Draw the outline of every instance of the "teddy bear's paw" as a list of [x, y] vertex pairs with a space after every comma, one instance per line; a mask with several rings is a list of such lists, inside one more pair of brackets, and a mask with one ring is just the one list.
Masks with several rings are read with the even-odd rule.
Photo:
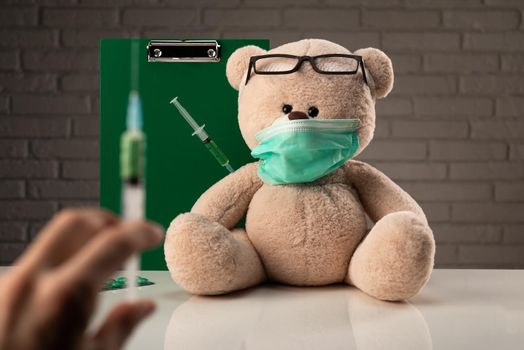
[[[178, 216], [173, 220], [167, 232], [164, 248], [167, 265], [173, 279], [183, 288], [191, 293], [205, 295], [222, 294], [247, 287], [257, 283], [263, 278], [263, 269], [256, 253], [248, 240], [244, 238], [246, 232], [232, 232], [220, 224], [209, 219], [201, 214], [187, 213]], [[255, 271], [249, 271], [250, 267]]]
[[354, 253], [350, 263], [347, 281], [353, 284], [365, 292], [379, 299], [394, 301], [407, 299], [417, 294], [428, 280], [433, 267], [435, 248], [435, 244], [432, 232], [428, 225], [417, 215], [408, 211], [402, 211], [389, 214], [378, 221]]

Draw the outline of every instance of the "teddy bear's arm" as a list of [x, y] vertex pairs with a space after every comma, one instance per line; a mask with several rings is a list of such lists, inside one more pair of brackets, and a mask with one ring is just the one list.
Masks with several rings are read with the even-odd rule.
[[225, 227], [229, 229], [233, 228], [242, 218], [245, 214], [253, 196], [258, 189], [262, 186], [262, 182], [257, 175], [257, 162], [250, 163], [240, 168], [233, 173], [225, 177], [216, 183], [199, 197], [190, 212], [203, 215], [221, 224]]
[[345, 168], [349, 183], [355, 187], [366, 212], [373, 221], [376, 222], [388, 214], [401, 211], [407, 211], [415, 213], [418, 216], [427, 224], [427, 220], [423, 211], [414, 199], [384, 174], [370, 165], [363, 162], [352, 160], [345, 164]]

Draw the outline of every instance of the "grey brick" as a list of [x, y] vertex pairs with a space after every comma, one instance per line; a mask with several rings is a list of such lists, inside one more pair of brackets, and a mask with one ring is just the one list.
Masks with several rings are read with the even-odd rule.
[[124, 10], [123, 15], [123, 24], [127, 26], [147, 26], [158, 27], [162, 26], [179, 27], [193, 25], [197, 22], [197, 9], [172, 9], [150, 8], [132, 8]]
[[374, 138], [376, 139], [387, 138], [388, 135], [389, 137], [389, 124], [387, 121], [383, 120], [381, 120], [375, 125]]
[[447, 169], [446, 164], [433, 162], [429, 163], [413, 162], [405, 162], [394, 161], [390, 162], [373, 162], [373, 165], [378, 169], [383, 172], [389, 177], [394, 180], [430, 180], [443, 179], [446, 177]]
[[[380, 47], [380, 32], [354, 32], [350, 33], [341, 31], [336, 32], [328, 31], [316, 31], [306, 32], [301, 37], [308, 38], [321, 38], [335, 42], [343, 46], [352, 51], [356, 51], [357, 49], [371, 47]], [[300, 36], [300, 33], [297, 34]]]
[[[209, 0], [157, 0], [157, 1], [171, 5], [182, 6], [193, 6], [197, 5], [205, 7], [210, 5]], [[212, 7], [231, 7], [237, 5], [243, 2], [240, 0], [220, 0], [222, 1], [212, 3]], [[290, 4], [293, 3], [293, 0], [283, 0], [283, 3], [289, 2]], [[154, 0], [146, 0], [150, 2], [156, 1]], [[304, 0], [306, 3], [312, 0]], [[138, 0], [138, 2], [142, 2], [142, 0]], [[267, 3], [271, 4], [271, 0]], [[260, 6], [265, 5], [261, 3]], [[81, 0], [84, 1], [90, 1], [88, 0]], [[103, 0], [97, 0], [100, 1], [105, 1]], [[257, 3], [257, 8], [259, 5]], [[272, 4], [275, 5], [275, 3]]]
[[393, 96], [384, 99], [377, 102], [376, 107], [376, 114], [378, 117], [383, 116], [396, 116], [400, 115], [403, 116], [412, 114], [413, 110], [411, 99], [404, 97]]
[[426, 116], [441, 116], [445, 117], [454, 116], [491, 116], [493, 113], [493, 102], [490, 98], [457, 96], [450, 97], [441, 97], [414, 97], [414, 108], [415, 114]]
[[[415, 54], [388, 54], [392, 62], [395, 74], [403, 73], [407, 73], [418, 72], [422, 69], [422, 56]], [[395, 86], [393, 91], [397, 90]]]
[[470, 222], [487, 223], [491, 224], [496, 223], [519, 223], [524, 222], [524, 215], [521, 214], [524, 212], [524, 203], [483, 203], [452, 203], [452, 220], [459, 222]]
[[451, 201], [455, 202], [488, 200], [492, 198], [492, 190], [491, 185], [487, 183], [453, 182], [428, 182], [399, 182], [398, 184], [418, 201], [433, 202], [440, 202]]
[[458, 262], [458, 246], [454, 245], [438, 245], [435, 254], [435, 268], [449, 267], [453, 267], [457, 266]]
[[495, 199], [498, 201], [507, 201], [524, 202], [524, 182], [501, 182], [495, 184]]
[[353, 7], [357, 6], [367, 8], [376, 8], [385, 7], [387, 8], [400, 5], [402, 0], [325, 0], [325, 4], [340, 6]]
[[89, 100], [86, 96], [62, 95], [17, 95], [13, 96], [13, 113], [22, 114], [67, 114], [76, 113], [81, 114], [90, 112], [90, 105]]
[[476, 94], [487, 94], [498, 95], [506, 93], [513, 94], [524, 94], [524, 77], [517, 76], [513, 75], [509, 76], [505, 76], [498, 74], [496, 75], [475, 75], [465, 76], [460, 78], [460, 88], [461, 92]]
[[59, 49], [61, 50], [43, 51], [33, 51], [25, 52], [22, 56], [22, 62], [24, 69], [31, 71], [35, 70], [39, 71], [43, 70], [48, 71], [98, 71], [98, 55], [96, 51], [92, 50], [79, 50]]
[[24, 74], [16, 73], [8, 73], [6, 74], [0, 73], [0, 91], [7, 92], [45, 92], [56, 91], [56, 76], [49, 74], [40, 74], [22, 73]]
[[0, 118], [0, 137], [8, 138], [27, 137], [37, 137], [41, 138], [52, 137], [66, 137], [69, 133], [69, 124], [68, 120], [44, 118], [29, 118], [18, 117], [14, 118]]
[[9, 51], [0, 51], [0, 70], [14, 70], [18, 69], [19, 65], [19, 56], [18, 52], [11, 50]]
[[522, 2], [519, 0], [484, 0], [487, 5], [492, 5], [498, 7], [508, 6], [513, 8], [517, 7], [516, 8], [522, 7]]
[[107, 27], [116, 26], [118, 19], [117, 9], [68, 8], [43, 8], [42, 21], [45, 26], [62, 28], [77, 27]]
[[100, 167], [98, 161], [64, 161], [62, 164], [62, 177], [66, 179], [81, 179], [98, 180]]
[[457, 33], [435, 32], [416, 33], [406, 32], [385, 32], [383, 35], [383, 47], [387, 50], [404, 50], [425, 52], [430, 51], [437, 51], [458, 50], [460, 47], [460, 35]]
[[369, 145], [362, 153], [359, 157], [364, 160], [416, 160], [425, 159], [427, 150], [425, 142], [415, 141], [388, 141], [376, 140]]
[[22, 178], [54, 178], [58, 176], [58, 166], [57, 162], [53, 161], [20, 160], [0, 160], [0, 178], [6, 179], [9, 178], [17, 179]]
[[206, 9], [203, 13], [203, 21], [205, 25], [220, 26], [228, 27], [231, 26], [267, 27], [277, 27], [280, 23], [280, 15], [278, 11], [271, 9]]
[[33, 141], [31, 145], [31, 151], [36, 157], [43, 158], [76, 159], [99, 159], [99, 145], [97, 140], [85, 139], [82, 140], [68, 139], [63, 140], [43, 140]]
[[524, 72], [524, 55], [522, 54], [502, 54], [501, 57], [501, 68], [503, 71], [516, 72]]
[[0, 96], [0, 114], [8, 114], [9, 112], [9, 96]]
[[85, 137], [83, 136], [90, 137], [94, 136], [98, 137], [100, 133], [100, 123], [99, 118], [92, 118], [89, 117], [85, 118], [77, 118], [73, 119], [73, 135], [76, 136]]
[[[509, 96], [507, 97], [498, 97], [496, 103], [496, 114], [500, 116], [520, 117], [520, 118], [524, 117], [524, 97]], [[518, 84], [520, 84], [520, 89], [524, 92], [524, 78], [519, 78]], [[515, 93], [519, 93], [516, 90]], [[524, 137], [524, 134], [521, 135]]]
[[0, 47], [26, 48], [39, 47], [52, 47], [56, 46], [58, 39], [57, 32], [53, 30], [35, 29], [22, 29], [18, 28], [7, 30], [4, 29], [0, 30]]
[[516, 32], [505, 32], [501, 33], [466, 33], [464, 36], [464, 48], [469, 49], [487, 51], [520, 51], [524, 50], [524, 33]]
[[423, 66], [425, 71], [435, 72], [469, 73], [476, 72], [480, 72], [484, 73], [489, 72], [494, 72], [498, 71], [499, 65], [499, 57], [495, 54], [452, 53], [435, 53], [433, 54], [426, 54], [424, 57]]
[[[139, 6], [148, 5], [153, 5], [161, 3], [174, 4], [184, 4], [189, 0], [72, 0], [81, 3], [79, 4], [84, 4], [92, 6], [94, 5], [99, 6], [112, 6], [110, 7], [121, 5], [141, 5]], [[203, 1], [209, 1], [207, 0], [194, 0], [195, 3]], [[223, 2], [227, 3], [232, 0], [226, 0]], [[233, 1], [239, 1], [235, 0]]]
[[[65, 47], [72, 48], [98, 48], [100, 39], [105, 38], [120, 38], [139, 37], [140, 35], [139, 30], [129, 30], [122, 28], [118, 29], [66, 29], [61, 31], [61, 42]], [[173, 34], [171, 30], [171, 33], [161, 36], [157, 36], [153, 35], [152, 37], [171, 37]], [[143, 36], [150, 37], [147, 34]], [[177, 36], [179, 35], [177, 31]]]
[[485, 265], [486, 264], [495, 264], [505, 266], [524, 266], [524, 246], [498, 246], [476, 245], [459, 246], [459, 258], [461, 263]]
[[416, 74], [418, 75], [397, 75], [395, 78], [395, 83], [393, 91], [393, 94], [406, 95], [427, 95], [450, 94], [457, 93], [457, 78], [450, 76], [423, 76]]
[[481, 139], [520, 139], [524, 133], [524, 122], [516, 121], [507, 121], [474, 121], [470, 122], [471, 126], [471, 137]]
[[503, 240], [505, 243], [511, 243], [509, 244], [515, 243], [520, 244], [524, 243], [524, 225], [520, 224], [516, 224], [512, 225], [505, 225], [504, 227]]
[[394, 10], [368, 10], [362, 12], [362, 22], [363, 26], [378, 28], [407, 29], [413, 30], [414, 29], [421, 29], [434, 28], [438, 26], [440, 21], [440, 15], [438, 11], [430, 10], [416, 11]]
[[90, 99], [91, 110], [96, 113], [99, 111], [100, 111], [100, 97], [97, 95], [92, 95], [91, 94]]
[[423, 210], [428, 220], [431, 224], [437, 222], [445, 222], [449, 221], [450, 217], [450, 209], [449, 205], [444, 203], [426, 202], [420, 202], [418, 203]]
[[358, 10], [352, 9], [341, 9], [319, 8], [292, 8], [284, 11], [283, 20], [283, 25], [287, 27], [304, 28], [310, 29], [315, 28], [335, 30], [336, 29], [345, 29], [359, 27], [359, 14]]
[[99, 184], [95, 181], [77, 181], [55, 180], [35, 180], [29, 182], [28, 192], [31, 198], [46, 199], [98, 199], [98, 192]]
[[469, 11], [456, 10], [452, 11], [444, 11], [443, 18], [444, 26], [457, 29], [480, 30], [505, 30], [514, 29], [518, 27], [520, 21], [520, 17], [518, 11], [498, 11], [494, 10], [488, 11], [484, 10], [478, 11]]
[[4, 199], [15, 198], [23, 198], [25, 195], [25, 182], [21, 181], [2, 180], [0, 183], [0, 198]]
[[[251, 6], [262, 7], [284, 7], [288, 5], [313, 5], [318, 4], [318, 0], [244, 0], [243, 2], [247, 5]], [[201, 0], [206, 1], [208, 0]]]
[[0, 222], [0, 241], [2, 242], [1, 246], [5, 242], [23, 242], [27, 240], [27, 224], [20, 222]]
[[417, 138], [421, 138], [425, 139], [432, 138], [466, 138], [468, 135], [468, 123], [464, 121], [392, 121], [392, 136], [396, 137]]
[[509, 158], [512, 160], [524, 160], [524, 143], [517, 143], [515, 144], [510, 144], [509, 154]]
[[501, 162], [485, 161], [483, 162], [459, 163], [454, 163], [450, 164], [450, 178], [458, 180], [483, 180], [498, 179], [502, 180], [505, 179], [521, 179], [524, 175], [523, 163], [511, 162]]
[[[195, 28], [195, 30], [190, 30], [190, 27], [186, 27], [189, 29], [184, 30], [184, 27], [176, 31], [176, 38], [193, 38], [197, 39], [204, 38], [230, 38], [229, 34], [226, 34], [215, 27], [199, 27], [201, 26]], [[142, 37], [157, 38], [168, 38], [173, 37], [173, 33], [172, 29], [166, 28], [153, 28], [151, 29], [148, 28], [140, 30]], [[271, 38], [271, 44], [274, 45], [272, 36], [261, 35], [259, 36], [239, 36], [242, 38]], [[242, 28], [237, 30], [240, 32], [243, 32]], [[258, 33], [258, 31], [254, 31], [253, 33]]]
[[57, 206], [55, 202], [49, 201], [16, 201], [11, 200], [7, 201], [0, 201], [0, 219], [7, 220], [17, 220], [22, 219], [26, 220], [33, 219], [48, 219], [55, 213]]
[[462, 224], [436, 224], [431, 225], [435, 238], [438, 244], [443, 243], [493, 243], [500, 242], [502, 238], [502, 226], [494, 225], [463, 224]]
[[60, 82], [61, 89], [65, 91], [96, 91], [99, 87], [99, 80], [98, 75], [90, 74], [71, 74], [63, 77]]
[[0, 140], [0, 158], [22, 158], [28, 156], [28, 142], [25, 140]]
[[429, 159], [442, 160], [450, 160], [454, 161], [459, 160], [501, 160], [506, 159], [508, 146], [504, 143], [496, 142], [473, 142], [469, 140], [467, 141], [432, 141], [429, 145]]
[[26, 243], [4, 243], [0, 245], [0, 265], [7, 265], [11, 264], [22, 254], [26, 247]]
[[407, 7], [436, 8], [464, 8], [473, 7], [473, 8], [482, 6], [482, 0], [463, 0], [459, 1], [453, 0], [406, 0], [405, 2]]
[[12, 7], [2, 6], [0, 13], [0, 22], [2, 27], [15, 26], [31, 26], [37, 24], [37, 6]]

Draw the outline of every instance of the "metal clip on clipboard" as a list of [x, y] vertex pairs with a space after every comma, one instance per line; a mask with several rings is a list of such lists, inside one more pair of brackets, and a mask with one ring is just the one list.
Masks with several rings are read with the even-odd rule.
[[218, 42], [214, 40], [151, 40], [147, 46], [148, 62], [220, 62], [220, 46]]

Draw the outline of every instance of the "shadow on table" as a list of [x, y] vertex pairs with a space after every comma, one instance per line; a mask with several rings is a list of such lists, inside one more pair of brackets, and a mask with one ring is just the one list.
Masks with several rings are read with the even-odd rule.
[[278, 285], [268, 285], [225, 296], [213, 297], [204, 297], [194, 296], [174, 310], [165, 333], [164, 349], [315, 349], [412, 349], [423, 350], [432, 348], [431, 336], [424, 318], [417, 308], [408, 303], [395, 303], [383, 302], [370, 297], [354, 288], [343, 286], [334, 286], [318, 288], [297, 288]]

